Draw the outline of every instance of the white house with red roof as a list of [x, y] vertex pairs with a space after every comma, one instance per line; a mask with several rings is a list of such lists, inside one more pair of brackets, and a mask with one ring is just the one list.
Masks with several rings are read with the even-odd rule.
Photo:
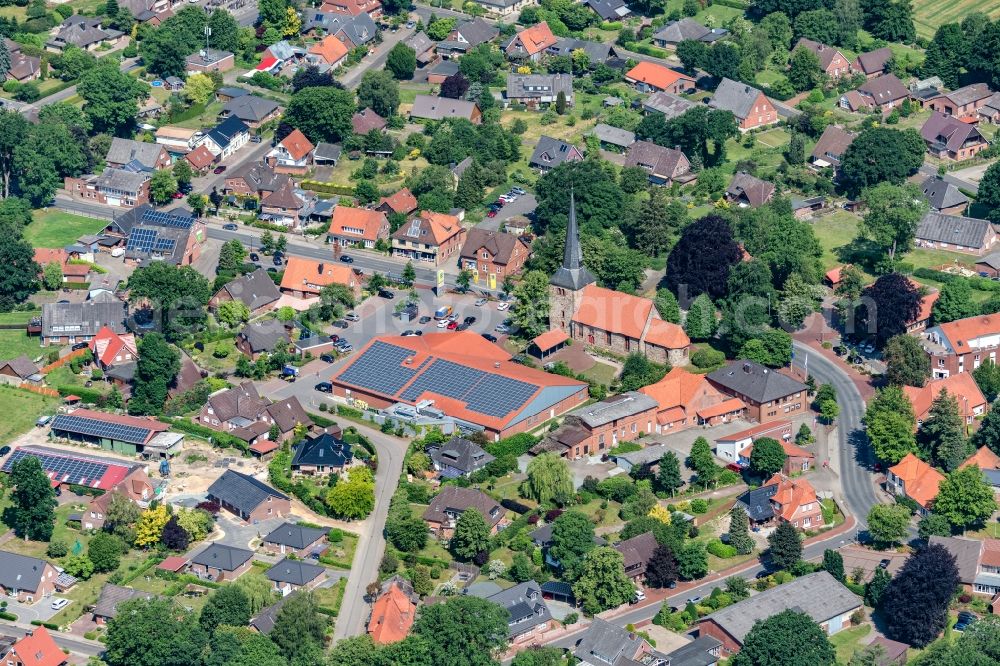
[[118, 334], [105, 325], [100, 329], [95, 337], [89, 342], [88, 346], [101, 369], [106, 370], [112, 366], [138, 361], [138, 350], [135, 338], [132, 333]]
[[275, 172], [301, 175], [306, 173], [310, 165], [313, 152], [316, 148], [301, 131], [295, 129], [266, 154], [265, 160], [267, 164], [273, 168]]

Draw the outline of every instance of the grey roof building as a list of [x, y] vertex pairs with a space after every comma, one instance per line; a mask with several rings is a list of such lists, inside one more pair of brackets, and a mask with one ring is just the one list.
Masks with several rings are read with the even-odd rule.
[[855, 62], [855, 67], [868, 76], [879, 73], [883, 71], [887, 62], [893, 57], [893, 51], [888, 47], [884, 47], [868, 52], [859, 54]]
[[127, 305], [122, 301], [112, 297], [108, 299], [93, 300], [76, 303], [48, 303], [43, 305], [42, 316], [42, 338], [72, 338], [78, 341], [85, 341], [96, 335], [104, 325], [117, 334], [125, 334], [126, 328]]
[[756, 208], [770, 201], [775, 192], [775, 185], [742, 171], [734, 175], [726, 191], [726, 197], [731, 201], [740, 205]]
[[248, 475], [232, 470], [227, 470], [209, 486], [207, 493], [208, 497], [234, 508], [244, 514], [248, 515], [261, 504], [271, 498], [288, 500], [289, 498], [266, 484]]
[[169, 160], [166, 150], [162, 145], [155, 143], [150, 143], [115, 137], [112, 142], [106, 157], [106, 162], [110, 165], [125, 165], [135, 160], [148, 170], [152, 171], [158, 168], [160, 162]]
[[277, 111], [280, 106], [277, 102], [251, 94], [232, 99], [224, 105], [221, 116], [228, 118], [234, 116], [247, 123], [259, 123]]
[[588, 6], [603, 19], [606, 21], [618, 21], [631, 15], [631, 11], [623, 0], [585, 0], [584, 4]]
[[336, 165], [340, 158], [342, 153], [342, 145], [324, 142], [321, 142], [316, 145], [313, 156], [313, 160], [315, 164], [331, 164]]
[[288, 585], [298, 587], [304, 587], [309, 585], [325, 574], [326, 568], [308, 563], [301, 560], [293, 560], [286, 558], [269, 568], [265, 575], [269, 580], [273, 581], [279, 589]]
[[252, 313], [277, 301], [281, 295], [277, 286], [263, 267], [246, 274], [228, 283], [220, 290], [219, 294], [224, 294], [229, 299], [241, 301]]
[[454, 28], [453, 32], [457, 40], [467, 44], [469, 48], [473, 48], [479, 44], [491, 41], [495, 39], [499, 36], [499, 29], [495, 24], [486, 21], [481, 18], [475, 18], [473, 20], [461, 23]]
[[512, 639], [535, 629], [540, 625], [551, 623], [552, 617], [550, 611], [545, 602], [538, 583], [534, 581], [527, 581], [493, 594], [486, 599], [503, 607], [511, 614], [508, 623], [510, 634]]
[[327, 530], [285, 522], [263, 537], [263, 542], [276, 544], [296, 550], [301, 550], [324, 538], [327, 534]]
[[915, 237], [918, 242], [940, 244], [975, 250], [981, 250], [991, 245], [995, 239], [995, 233], [991, 224], [988, 220], [958, 216], [947, 215], [931, 210], [926, 213], [917, 229]]
[[754, 402], [760, 404], [783, 398], [796, 393], [805, 391], [807, 387], [802, 383], [780, 372], [769, 369], [753, 361], [743, 360], [734, 362], [707, 375], [708, 380], [732, 394], [746, 397]]
[[145, 183], [151, 179], [151, 175], [139, 163], [129, 163], [123, 168], [107, 167], [91, 181], [100, 191], [122, 192], [132, 194], [138, 194]]
[[636, 659], [644, 653], [650, 653], [665, 660], [666, 656], [652, 650], [642, 637], [636, 634], [597, 617], [595, 617], [575, 647], [573, 654], [580, 662], [581, 666], [631, 666], [636, 663], [641, 663]]
[[623, 148], [627, 148], [636, 142], [635, 133], [603, 123], [598, 123], [591, 132], [601, 142], [616, 146]]
[[983, 547], [983, 541], [970, 539], [951, 537], [931, 536], [928, 541], [929, 545], [940, 545], [955, 557], [960, 583], [967, 585], [973, 585], [977, 576]]
[[288, 174], [279, 174], [266, 164], [257, 162], [243, 164], [227, 176], [226, 181], [239, 179], [243, 180], [248, 190], [258, 194], [274, 192], [283, 187], [289, 179]]
[[434, 42], [421, 30], [403, 41], [405, 45], [414, 50], [418, 62], [425, 63], [430, 59], [424, 55], [426, 54], [433, 57], [429, 52], [434, 46]]
[[755, 595], [749, 598], [705, 616], [698, 622], [703, 634], [705, 625], [710, 623], [717, 626], [740, 645], [756, 622], [769, 618], [783, 611], [792, 609], [803, 612], [818, 624], [828, 624], [828, 633], [834, 633], [844, 626], [838, 621], [864, 605], [861, 598], [852, 592], [826, 571], [819, 571], [793, 580]]
[[653, 42], [659, 46], [676, 45], [685, 40], [692, 40], [710, 43], [714, 42], [728, 34], [728, 30], [720, 28], [709, 28], [688, 17], [665, 24], [666, 25], [653, 35]]
[[573, 411], [567, 415], [577, 418], [592, 429], [597, 428], [638, 413], [645, 411], [658, 409], [659, 403], [651, 397], [643, 393], [633, 391], [610, 397], [600, 402], [585, 406]]
[[643, 109], [646, 113], [653, 112], [657, 112], [663, 114], [666, 121], [679, 116], [696, 106], [695, 103], [676, 95], [662, 91], [658, 91], [649, 95], [642, 103]]
[[[249, 133], [249, 126], [239, 116], [234, 114], [227, 117], [206, 133], [206, 137], [212, 140], [221, 151], [225, 151], [234, 140], [243, 133]], [[248, 96], [231, 100], [230, 104], [249, 99], [252, 96]]]
[[123, 36], [123, 32], [103, 26], [103, 18], [89, 18], [76, 14], [65, 19], [60, 25], [54, 37], [46, 42], [46, 47], [52, 50], [62, 50], [69, 46], [75, 46], [86, 49], [102, 42], [116, 40]]
[[829, 166], [838, 168], [844, 154], [857, 135], [853, 133], [834, 125], [829, 125], [824, 131], [811, 154], [811, 163], [815, 166], [821, 168]]
[[711, 636], [700, 636], [691, 642], [686, 644], [667, 654], [669, 661], [669, 666], [713, 666], [719, 662], [722, 643], [717, 639]]
[[43, 560], [3, 550], [0, 550], [0, 587], [7, 592], [14, 590], [29, 590], [34, 591], [39, 589], [46, 566], [52, 566]]
[[213, 543], [190, 559], [191, 564], [199, 565], [209, 568], [229, 572], [235, 571], [248, 562], [253, 556], [253, 552], [247, 549], [230, 546], [218, 543]]
[[585, 285], [596, 283], [596, 279], [583, 264], [582, 249], [579, 238], [575, 207], [575, 198], [571, 189], [570, 198], [570, 206], [563, 262], [550, 279], [550, 285], [574, 291], [582, 290]]
[[331, 22], [329, 34], [333, 34], [341, 38], [345, 38], [356, 47], [367, 44], [375, 38], [378, 32], [378, 27], [370, 15], [366, 12], [362, 12], [355, 16], [351, 17], [339, 15], [339, 19]]
[[574, 100], [572, 80], [572, 76], [568, 74], [526, 74], [508, 73], [505, 94], [506, 98], [511, 101], [526, 103], [531, 101], [539, 103], [554, 103], [561, 92], [564, 96], [567, 104], [572, 105]]
[[455, 478], [479, 470], [496, 458], [474, 443], [461, 437], [454, 437], [450, 440], [439, 446], [432, 447], [427, 451], [436, 469], [446, 478]]
[[714, 109], [731, 111], [739, 119], [744, 119], [748, 117], [761, 92], [757, 89], [744, 83], [737, 82], [724, 77], [712, 98], [709, 102], [709, 106]]
[[749, 520], [753, 523], [764, 523], [770, 521], [774, 516], [774, 508], [770, 501], [777, 491], [779, 485], [773, 484], [748, 490], [739, 496], [735, 502], [747, 513]]
[[285, 603], [294, 596], [295, 592], [283, 597], [275, 603], [262, 609], [259, 613], [250, 620], [249, 625], [265, 636], [270, 634], [274, 627], [278, 614]]
[[941, 176], [933, 175], [924, 180], [920, 187], [923, 193], [927, 199], [930, 207], [938, 211], [959, 207], [963, 208], [968, 205], [969, 199], [960, 191], [958, 187], [946, 181]]
[[416, 95], [410, 114], [412, 118], [439, 120], [447, 118], [463, 118], [477, 122], [480, 114], [477, 104], [466, 100], [460, 100], [428, 95]]
[[613, 46], [609, 44], [580, 39], [563, 37], [557, 39], [556, 44], [548, 48], [546, 52], [551, 55], [558, 56], [570, 56], [575, 52], [582, 49], [587, 55], [591, 65], [602, 64], [606, 63], [608, 59], [616, 56]]
[[583, 153], [573, 145], [559, 139], [543, 135], [539, 139], [528, 163], [529, 167], [536, 168], [546, 172], [568, 161], [579, 161], [583, 159]]
[[289, 344], [291, 340], [289, 333], [283, 324], [277, 320], [266, 320], [258, 322], [251, 322], [244, 327], [239, 334], [238, 345], [242, 347], [239, 343], [244, 341], [246, 347], [251, 353], [272, 352], [280, 346]]
[[96, 618], [107, 620], [114, 618], [117, 614], [117, 609], [120, 604], [136, 599], [152, 599], [157, 596], [152, 593], [107, 583], [102, 589], [98, 600], [93, 609], [92, 615]]
[[624, 166], [638, 166], [647, 172], [650, 181], [656, 184], [669, 184], [675, 181], [682, 182], [689, 182], [697, 177], [691, 172], [690, 163], [682, 151], [674, 148], [667, 148], [648, 141], [638, 141], [631, 144], [626, 155]]

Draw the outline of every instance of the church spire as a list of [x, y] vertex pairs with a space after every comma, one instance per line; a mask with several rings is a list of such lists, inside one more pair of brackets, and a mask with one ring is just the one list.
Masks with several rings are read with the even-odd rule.
[[576, 216], [575, 197], [574, 192], [571, 188], [569, 214], [567, 226], [563, 263], [550, 280], [550, 284], [575, 291], [595, 282], [596, 278], [584, 267], [578, 227]]

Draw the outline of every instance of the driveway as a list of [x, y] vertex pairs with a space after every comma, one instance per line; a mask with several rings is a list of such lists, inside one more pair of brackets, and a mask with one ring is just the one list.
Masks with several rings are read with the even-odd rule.
[[225, 533], [213, 542], [240, 548], [249, 548], [252, 541], [266, 535], [285, 522], [296, 522], [300, 519], [291, 515], [287, 517], [266, 519], [255, 524], [246, 524], [236, 520], [223, 512], [219, 514], [217, 522], [219, 529]]
[[[64, 598], [60, 595], [56, 594], [55, 595], [47, 596], [32, 604], [22, 603], [14, 599], [5, 596], [3, 600], [7, 602], [6, 612], [12, 613], [17, 616], [19, 624], [29, 624], [34, 621], [41, 621], [46, 622], [60, 611], [51, 608], [52, 602], [57, 599]], [[76, 602], [71, 600], [71, 604]]]
[[499, 230], [503, 222], [516, 216], [520, 215], [527, 216], [532, 214], [535, 210], [537, 206], [537, 202], [533, 194], [529, 193], [520, 197], [516, 200], [500, 209], [497, 215], [493, 218], [485, 217], [482, 222], [477, 225], [477, 228], [494, 231]]

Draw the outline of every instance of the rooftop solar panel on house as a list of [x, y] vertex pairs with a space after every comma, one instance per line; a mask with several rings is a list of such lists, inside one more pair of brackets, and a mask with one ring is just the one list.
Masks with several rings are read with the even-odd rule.
[[51, 455], [17, 449], [9, 456], [2, 469], [5, 472], [10, 472], [15, 463], [27, 457], [34, 457], [38, 459], [47, 475], [52, 479], [60, 482], [95, 486], [107, 472], [108, 466], [91, 460]]
[[402, 400], [411, 401], [416, 401], [423, 392], [430, 391], [450, 398], [461, 399], [467, 393], [487, 374], [482, 371], [442, 359], [436, 359], [401, 395]]
[[56, 416], [52, 423], [52, 430], [109, 439], [136, 444], [146, 443], [153, 429], [126, 425], [70, 415], [63, 414]]
[[143, 228], [134, 228], [129, 236], [126, 249], [129, 251], [135, 251], [147, 253], [151, 252], [158, 239], [158, 235], [155, 230]]
[[195, 220], [188, 216], [177, 215], [159, 211], [147, 210], [142, 217], [142, 222], [152, 224], [168, 227], [185, 228], [191, 227]]

